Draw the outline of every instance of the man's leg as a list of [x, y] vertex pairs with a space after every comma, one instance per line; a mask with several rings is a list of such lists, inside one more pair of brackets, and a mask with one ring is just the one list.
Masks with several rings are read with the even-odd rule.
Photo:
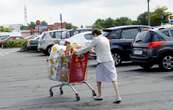
[[97, 81], [97, 85], [98, 95], [96, 96], [101, 97], [101, 84], [103, 84], [99, 81]]
[[116, 81], [112, 81], [113, 86], [116, 97], [116, 101], [115, 99], [114, 103], [120, 103], [121, 101], [121, 99], [118, 86], [118, 82]]
[[97, 89], [98, 93], [96, 97], [93, 99], [98, 100], [102, 100], [104, 99], [100, 96], [102, 96], [101, 91], [101, 84], [103, 84], [99, 81], [97, 81]]

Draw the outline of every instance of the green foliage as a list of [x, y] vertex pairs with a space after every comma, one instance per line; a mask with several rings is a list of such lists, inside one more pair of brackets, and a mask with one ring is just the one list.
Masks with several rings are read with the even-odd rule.
[[[167, 12], [168, 8], [166, 7], [160, 7], [156, 8], [153, 12], [150, 12], [151, 26], [157, 26], [161, 25], [161, 23], [165, 24], [163, 23], [168, 23], [168, 15], [169, 17], [172, 13], [168, 11]], [[143, 25], [147, 25], [148, 23], [148, 14], [149, 13], [145, 12], [141, 14], [140, 14], [137, 19], [138, 23]]]
[[8, 27], [6, 27], [0, 26], [0, 32], [11, 32], [12, 30]]
[[29, 28], [27, 27], [29, 26], [21, 25], [20, 29], [23, 30], [27, 30]]
[[116, 26], [127, 25], [131, 25], [133, 23], [131, 19], [127, 17], [121, 17], [115, 20], [115, 22]]
[[[35, 22], [31, 22], [26, 25], [28, 26], [25, 25], [23, 25], [19, 28], [22, 30], [35, 29], [36, 23]], [[43, 22], [43, 24], [45, 23], [47, 22]]]
[[98, 28], [100, 29], [105, 28], [116, 26], [125, 25], [137, 24], [137, 22], [136, 21], [132, 21], [130, 18], [126, 17], [121, 17], [116, 19], [108, 18], [104, 20], [105, 19], [100, 19], [96, 20], [93, 26], [93, 27]]
[[151, 24], [152, 26], [156, 26], [161, 25], [162, 22], [164, 25], [164, 23], [168, 23], [168, 18], [172, 13], [168, 11], [167, 12], [168, 8], [166, 7], [158, 7], [153, 13], [152, 11], [151, 18]]
[[145, 13], [140, 14], [137, 19], [137, 22], [142, 25], [148, 25], [148, 12], [143, 12]]
[[19, 47], [23, 48], [26, 47], [27, 43], [27, 40], [23, 39], [19, 39], [17, 40], [8, 40], [4, 45], [5, 48], [8, 48]]
[[[97, 19], [93, 25], [94, 28], [99, 28], [99, 29], [111, 27], [115, 26], [128, 25], [138, 25], [136, 24], [143, 25], [148, 25], [148, 12], [143, 12], [145, 13], [141, 13], [137, 18], [137, 22], [136, 20], [131, 20], [130, 18], [126, 17], [122, 17], [115, 19], [110, 18], [104, 19]], [[153, 12], [150, 12], [151, 26], [157, 26], [162, 24], [160, 23], [168, 23], [168, 15], [169, 17], [172, 13], [168, 11], [167, 12], [168, 8], [166, 7], [160, 7], [156, 8]]]
[[48, 26], [48, 23], [46, 21], [42, 21], [41, 24], [41, 26]]
[[72, 25], [71, 23], [67, 23], [65, 27], [67, 29], [76, 29], [77, 27]]
[[35, 29], [36, 23], [34, 22], [29, 22], [31, 23], [27, 24], [28, 25], [28, 29]]

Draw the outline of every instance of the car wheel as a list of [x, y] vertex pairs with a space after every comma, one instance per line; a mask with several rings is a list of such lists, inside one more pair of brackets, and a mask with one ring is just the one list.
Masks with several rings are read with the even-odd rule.
[[122, 60], [120, 54], [116, 52], [113, 52], [112, 55], [115, 62], [115, 66], [117, 66], [121, 64]]
[[50, 47], [47, 47], [46, 52], [45, 50], [44, 54], [49, 55], [50, 55], [51, 49], [52, 46], [48, 46]]
[[151, 64], [141, 64], [140, 67], [141, 67], [145, 70], [147, 70], [151, 69], [153, 65]]
[[160, 64], [159, 62], [159, 67], [164, 70], [169, 71], [173, 69], [173, 55], [164, 55], [161, 59]]

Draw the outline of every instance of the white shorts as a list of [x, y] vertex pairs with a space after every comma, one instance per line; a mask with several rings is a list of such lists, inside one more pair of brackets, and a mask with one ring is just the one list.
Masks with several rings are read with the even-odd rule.
[[117, 74], [115, 66], [113, 61], [111, 61], [109, 62], [99, 63], [96, 68], [96, 80], [99, 81], [110, 82], [118, 80], [117, 79]]

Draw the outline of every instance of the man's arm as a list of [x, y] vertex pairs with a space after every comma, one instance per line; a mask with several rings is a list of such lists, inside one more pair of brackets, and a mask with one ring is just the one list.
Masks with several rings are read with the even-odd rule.
[[96, 40], [94, 39], [90, 44], [85, 47], [78, 50], [77, 50], [76, 54], [79, 55], [80, 55], [87, 52], [88, 51], [89, 51], [94, 47], [96, 46]]

